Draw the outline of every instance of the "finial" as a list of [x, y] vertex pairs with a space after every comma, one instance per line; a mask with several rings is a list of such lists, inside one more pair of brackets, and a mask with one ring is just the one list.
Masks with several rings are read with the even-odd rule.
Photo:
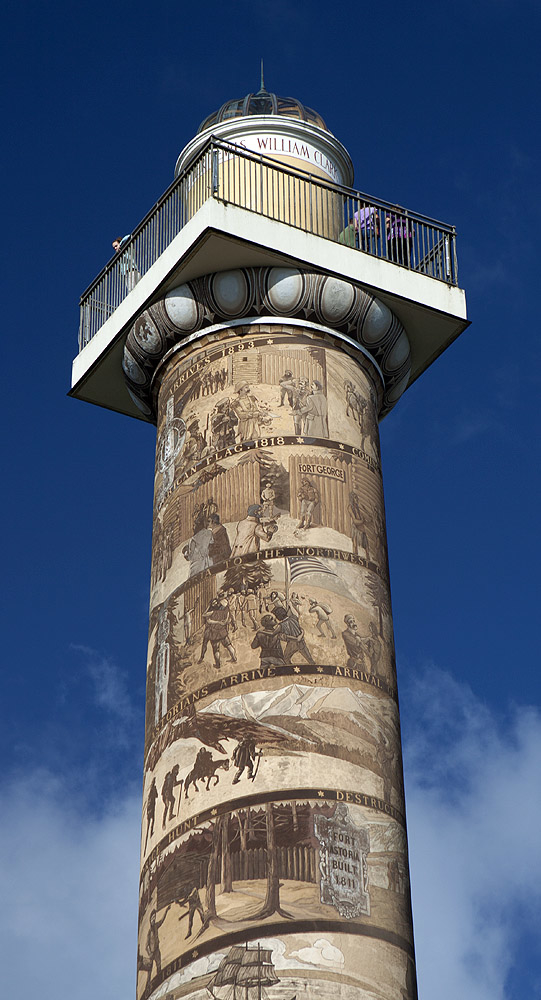
[[263, 58], [261, 58], [261, 75], [260, 92], [266, 92], [266, 90], [264, 80], [264, 73]]

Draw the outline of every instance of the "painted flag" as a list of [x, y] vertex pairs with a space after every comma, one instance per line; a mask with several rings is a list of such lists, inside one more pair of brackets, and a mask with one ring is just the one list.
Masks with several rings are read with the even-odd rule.
[[289, 573], [289, 578], [291, 582], [304, 575], [311, 575], [315, 573], [319, 573], [337, 576], [337, 574], [326, 566], [318, 559], [314, 557], [295, 556], [293, 557], [288, 557], [287, 561]]

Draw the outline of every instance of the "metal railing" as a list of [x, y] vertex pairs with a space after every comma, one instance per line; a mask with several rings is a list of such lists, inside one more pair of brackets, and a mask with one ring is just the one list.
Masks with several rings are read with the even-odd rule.
[[233, 144], [211, 139], [198, 156], [175, 180], [138, 226], [129, 240], [80, 297], [79, 351], [86, 345], [186, 224], [210, 197], [323, 237], [453, 285], [457, 284], [456, 232], [454, 228], [392, 204], [284, 165], [270, 158], [250, 153]]

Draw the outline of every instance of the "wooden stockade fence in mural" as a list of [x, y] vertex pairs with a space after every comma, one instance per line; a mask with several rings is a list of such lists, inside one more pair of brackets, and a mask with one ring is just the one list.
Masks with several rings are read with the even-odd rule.
[[[208, 873], [208, 857], [191, 853], [188, 857], [174, 859], [159, 879], [158, 888], [158, 910], [178, 900], [180, 884], [187, 893], [193, 888], [202, 889], [206, 886]], [[316, 883], [318, 879], [318, 867], [317, 850], [307, 845], [276, 847], [278, 866], [278, 875], [280, 879]], [[231, 876], [233, 882], [243, 881], [264, 880], [267, 876], [267, 851], [265, 847], [261, 847], [230, 853]], [[221, 857], [217, 858], [215, 885], [221, 884]]]
[[170, 530], [171, 544], [174, 549], [181, 543], [187, 543], [193, 534], [195, 509], [207, 500], [214, 500], [221, 523], [236, 522], [246, 517], [248, 505], [260, 503], [260, 477], [259, 462], [249, 459], [218, 474], [195, 490], [186, 491], [171, 501], [164, 516], [164, 531]]
[[[279, 877], [290, 880], [308, 882], [316, 882], [317, 861], [315, 848], [305, 845], [277, 847], [278, 871]], [[230, 854], [231, 868], [233, 881], [243, 881], [255, 879], [264, 879], [267, 875], [267, 853], [265, 848], [256, 848]]]
[[351, 467], [351, 489], [357, 494], [368, 520], [370, 520], [372, 511], [379, 509], [382, 503], [382, 487], [379, 475], [373, 474], [367, 474], [365, 466], [359, 460], [354, 460]]
[[190, 521], [189, 526], [189, 534], [193, 527], [193, 513], [196, 506], [211, 498], [216, 505], [218, 514], [222, 523], [239, 521], [247, 516], [247, 509], [250, 504], [260, 504], [260, 471], [258, 462], [248, 457], [246, 461], [240, 462], [235, 466], [229, 467], [225, 473], [219, 474], [207, 483], [198, 488], [191, 496], [189, 506]]
[[331, 527], [349, 537], [351, 533], [351, 518], [347, 511], [347, 502], [351, 488], [351, 462], [347, 459], [337, 455], [323, 459], [321, 455], [303, 454], [290, 455], [289, 465], [291, 508], [292, 516], [298, 518], [300, 514], [301, 501], [298, 497], [302, 478], [308, 478], [319, 495], [320, 499], [314, 510], [312, 523]]
[[216, 596], [217, 590], [216, 576], [203, 576], [195, 582], [188, 581], [183, 594], [183, 612], [192, 612], [192, 636], [203, 626], [203, 614], [206, 610], [212, 598]]
[[255, 388], [259, 383], [278, 386], [280, 380], [286, 371], [291, 371], [293, 379], [306, 378], [309, 382], [316, 379], [324, 384], [324, 371], [322, 363], [315, 357], [309, 348], [295, 350], [289, 349], [255, 354], [251, 353], [238, 353], [233, 356], [232, 363], [232, 381], [236, 385], [242, 382], [247, 382]]
[[278, 385], [280, 379], [287, 370], [291, 371], [293, 378], [306, 378], [310, 381], [316, 379], [324, 384], [324, 370], [322, 365], [312, 354], [309, 348], [305, 348], [297, 350], [283, 350], [261, 354], [261, 383]]

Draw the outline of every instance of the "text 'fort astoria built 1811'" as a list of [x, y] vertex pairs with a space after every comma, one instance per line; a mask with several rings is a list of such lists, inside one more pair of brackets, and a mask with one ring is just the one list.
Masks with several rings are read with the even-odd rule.
[[467, 326], [464, 293], [458, 288], [455, 229], [354, 189], [351, 157], [314, 110], [262, 87], [257, 93], [227, 103], [207, 118], [179, 155], [173, 183], [131, 236], [115, 242], [115, 255], [81, 298], [79, 353], [74, 361], [71, 395], [157, 425], [149, 630], [136, 1000], [264, 996], [279, 1000], [416, 1000], [416, 986], [399, 725], [378, 426], [409, 386]]

